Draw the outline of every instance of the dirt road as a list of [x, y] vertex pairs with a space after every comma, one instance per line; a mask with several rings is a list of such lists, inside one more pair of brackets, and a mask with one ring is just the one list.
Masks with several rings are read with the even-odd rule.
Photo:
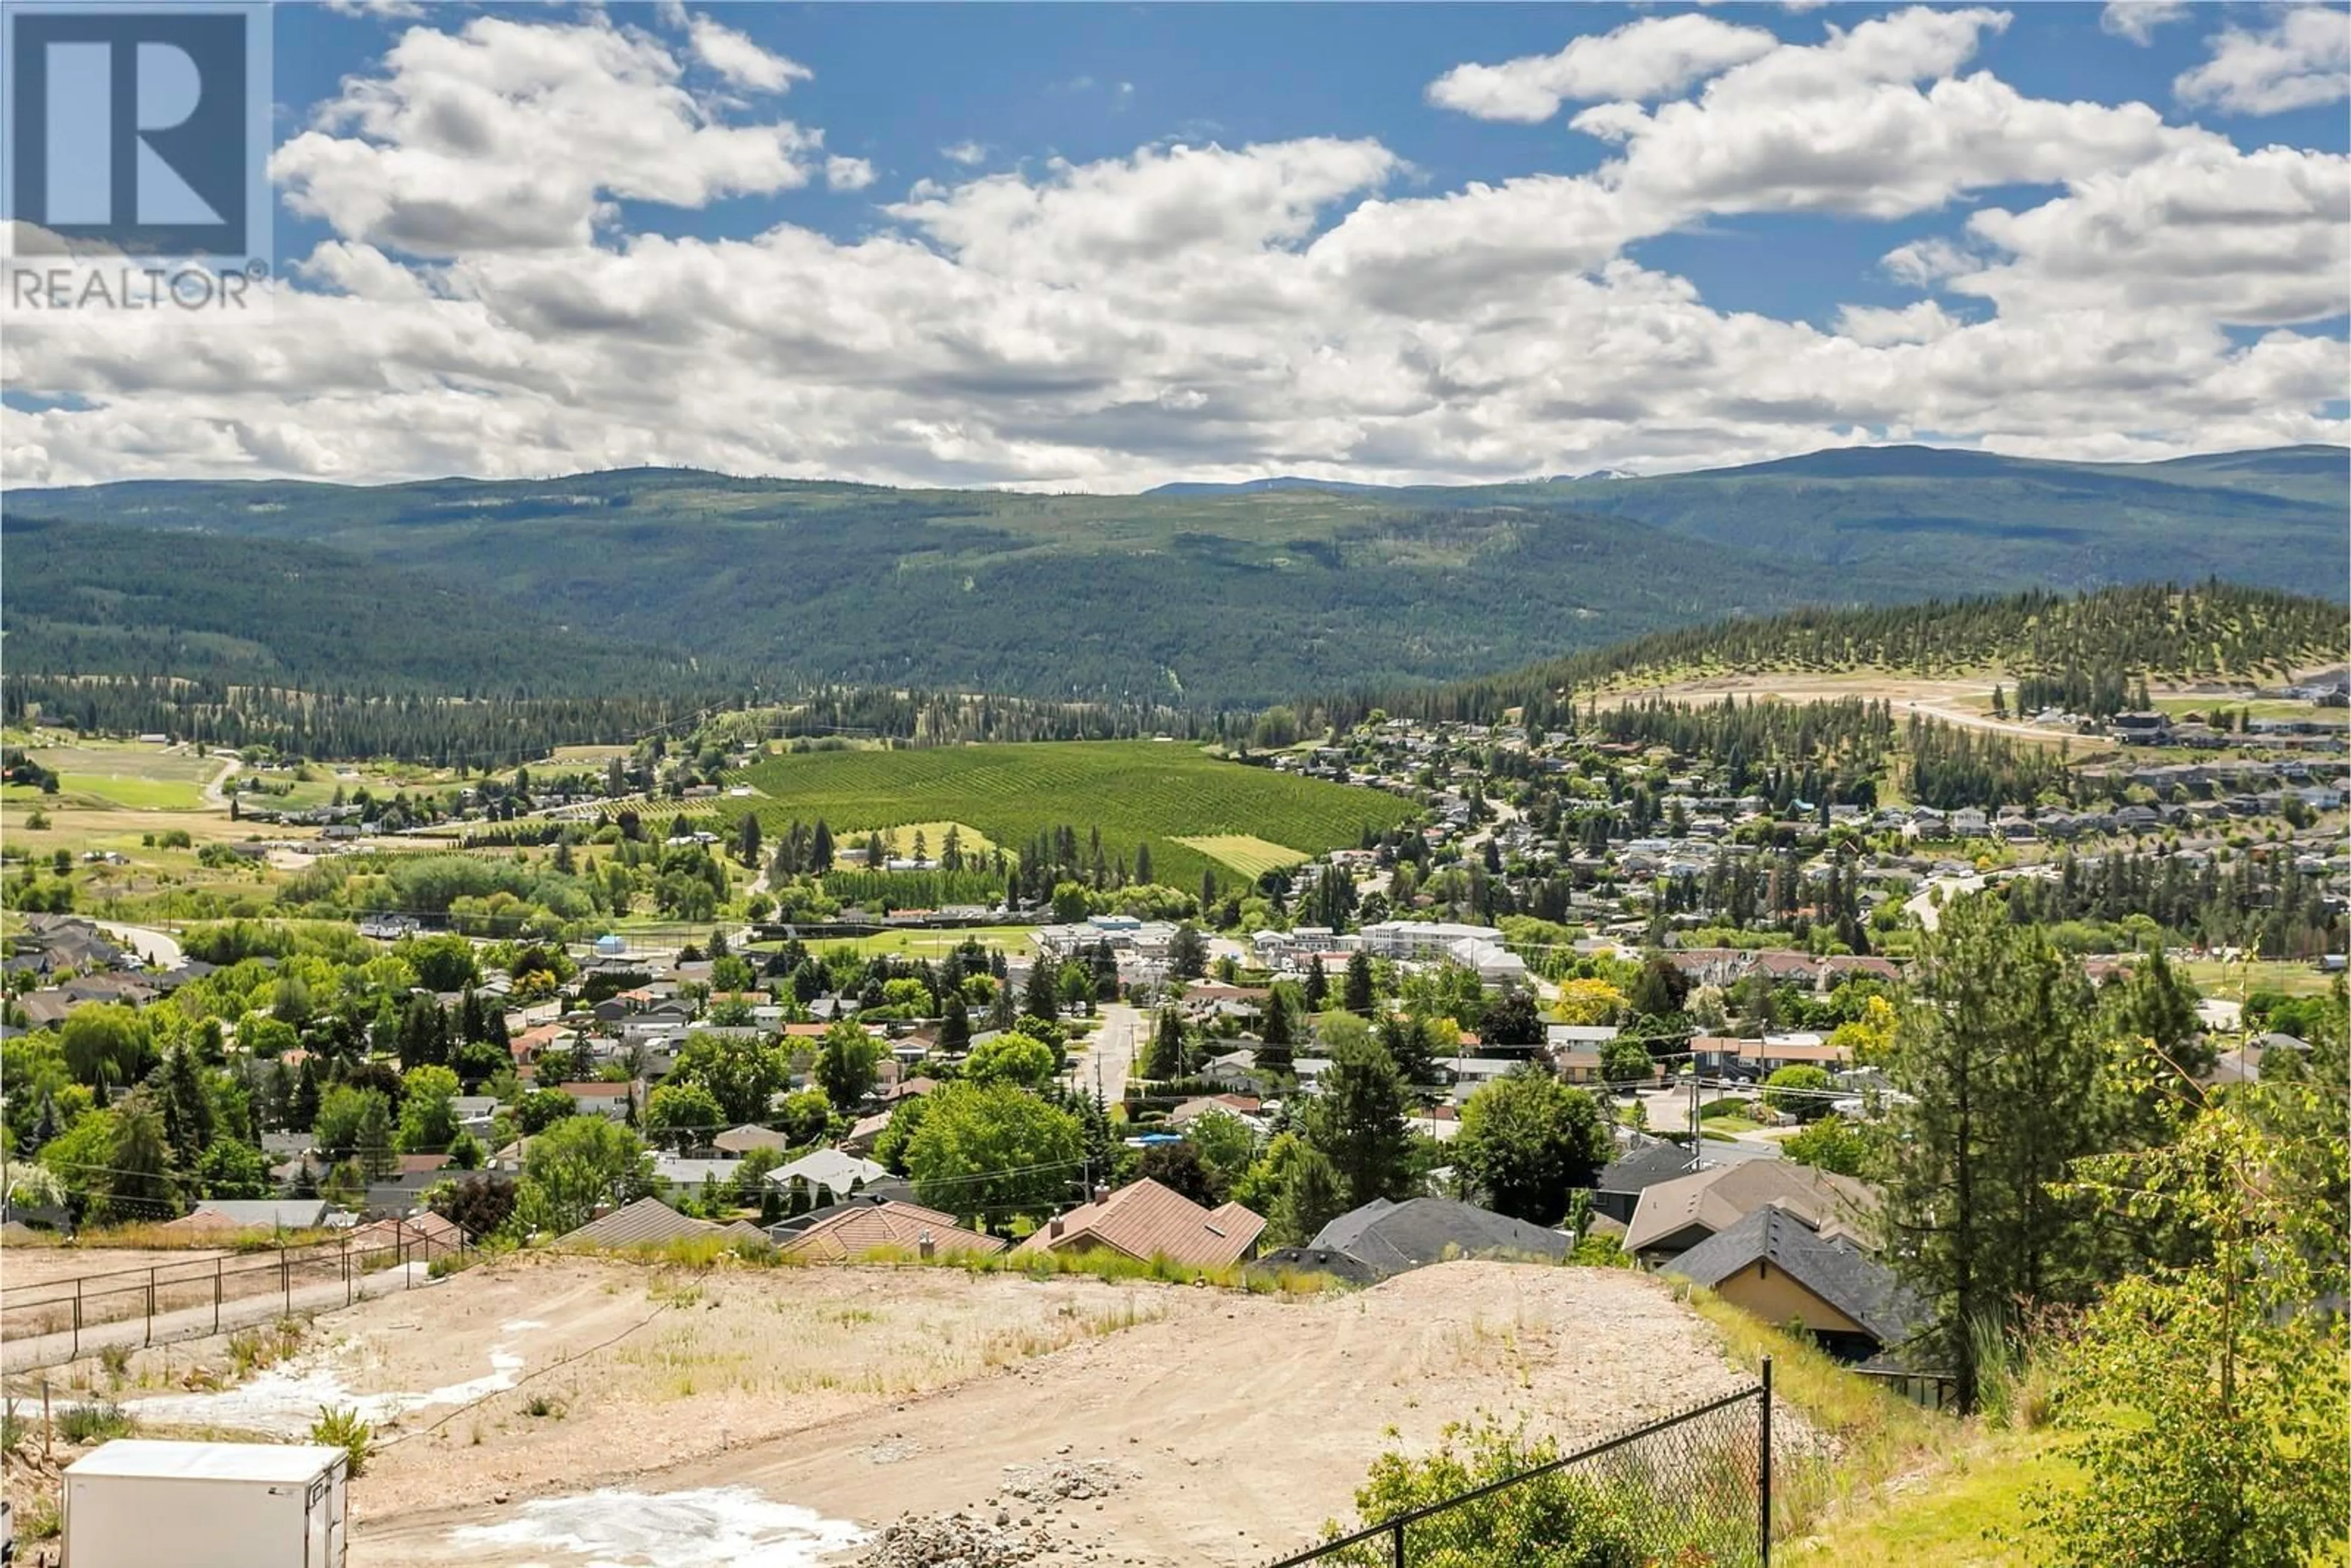
[[1993, 717], [1975, 708], [1999, 680], [1991, 675], [1973, 680], [1938, 680], [1921, 677], [1885, 675], [1825, 676], [1817, 674], [1766, 673], [1719, 676], [1626, 688], [1596, 696], [1599, 706], [1612, 706], [1656, 696], [1689, 700], [1732, 694], [1792, 702], [1829, 701], [1855, 697], [1887, 700], [1900, 717], [1915, 714], [1961, 726], [2051, 744], [2079, 737], [2056, 729]]
[[[549, 1546], [616, 1568], [684, 1561], [626, 1522], [665, 1509], [700, 1519], [716, 1508], [776, 1515], [775, 1535], [737, 1543], [743, 1560], [772, 1538], [778, 1563], [841, 1560], [816, 1546], [819, 1527], [876, 1529], [908, 1511], [995, 1510], [1009, 1467], [1097, 1462], [1118, 1479], [1107, 1499], [1064, 1505], [1050, 1527], [1070, 1548], [1053, 1560], [1152, 1565], [1253, 1564], [1309, 1540], [1325, 1519], [1345, 1515], [1372, 1460], [1392, 1446], [1426, 1450], [1447, 1425], [1488, 1411], [1574, 1442], [1740, 1385], [1711, 1332], [1654, 1280], [1631, 1272], [1461, 1261], [1420, 1270], [1360, 1293], [1299, 1301], [1155, 1286], [1185, 1310], [1080, 1339], [1064, 1348], [923, 1395], [868, 1407], [674, 1465], [645, 1438], [606, 1446], [562, 1475], [563, 1503], [549, 1483], [501, 1503], [379, 1509], [359, 1481], [351, 1568], [492, 1567], [574, 1560]], [[458, 1450], [447, 1458], [460, 1471], [479, 1468]]]

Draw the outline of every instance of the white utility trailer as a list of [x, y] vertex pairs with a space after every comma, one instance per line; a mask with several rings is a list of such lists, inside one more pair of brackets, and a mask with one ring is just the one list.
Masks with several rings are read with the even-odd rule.
[[348, 1454], [333, 1447], [116, 1439], [82, 1458], [64, 1471], [64, 1568], [344, 1568]]

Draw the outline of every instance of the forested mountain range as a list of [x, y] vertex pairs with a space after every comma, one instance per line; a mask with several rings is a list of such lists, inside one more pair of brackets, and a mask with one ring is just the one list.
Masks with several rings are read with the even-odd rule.
[[1922, 447], [1847, 449], [1715, 473], [1405, 490], [1292, 484], [1113, 497], [929, 491], [635, 469], [543, 481], [442, 481], [371, 487], [287, 483], [152, 482], [7, 493], [0, 507], [11, 570], [4, 615], [10, 671], [179, 674], [182, 664], [220, 678], [403, 691], [649, 689], [723, 678], [778, 690], [823, 681], [1219, 707], [1468, 677], [1677, 626], [1823, 602], [1886, 604], [1944, 594], [2220, 577], [2277, 588], [2346, 581], [2345, 452], [2313, 446], [2132, 465], [2044, 463]]

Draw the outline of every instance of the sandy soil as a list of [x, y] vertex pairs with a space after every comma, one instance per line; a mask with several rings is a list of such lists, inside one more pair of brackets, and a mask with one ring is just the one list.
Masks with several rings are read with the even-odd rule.
[[[493, 1346], [535, 1369], [656, 1314], [628, 1338], [424, 1432], [445, 1411], [419, 1406], [354, 1490], [353, 1566], [682, 1563], [684, 1540], [729, 1542], [719, 1561], [793, 1565], [837, 1560], [856, 1529], [875, 1531], [906, 1511], [1004, 1509], [1070, 1542], [1054, 1559], [1150, 1564], [1259, 1563], [1346, 1512], [1372, 1459], [1393, 1444], [1426, 1448], [1448, 1423], [1488, 1410], [1574, 1441], [1739, 1385], [1710, 1330], [1651, 1280], [1628, 1272], [1459, 1262], [1423, 1270], [1358, 1294], [1294, 1301], [1170, 1287], [967, 1277], [941, 1270], [800, 1270], [705, 1277], [700, 1300], [663, 1299], [671, 1288], [628, 1265], [532, 1260], [327, 1319], [349, 1339], [354, 1387], [421, 1389], [489, 1372]], [[1001, 1498], [1013, 1467], [1091, 1464], [1116, 1479], [1107, 1498], [1037, 1507]], [[524, 1401], [537, 1391], [569, 1404], [560, 1416], [524, 1415]]]
[[162, 1267], [168, 1278], [193, 1274], [200, 1264], [208, 1274], [212, 1259], [225, 1255], [221, 1249], [188, 1249], [88, 1248], [14, 1244], [0, 1248], [0, 1303], [14, 1292], [49, 1293], [43, 1286], [80, 1276], [103, 1276]]

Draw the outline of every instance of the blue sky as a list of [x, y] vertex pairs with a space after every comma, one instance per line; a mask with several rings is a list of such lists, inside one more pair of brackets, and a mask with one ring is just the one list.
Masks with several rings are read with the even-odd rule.
[[[1865, 439], [1928, 439], [2057, 455], [2127, 456], [2324, 436], [2342, 420], [2343, 243], [2351, 18], [2340, 6], [2029, 5], [1968, 12], [1879, 5], [795, 5], [423, 6], [354, 3], [276, 12], [280, 254], [298, 267], [279, 323], [364, 308], [376, 358], [338, 363], [256, 332], [249, 359], [172, 392], [190, 469], [375, 476], [661, 458], [774, 473], [1125, 488], [1203, 471], [1470, 478], [1585, 464], [1670, 469]], [[57, 333], [13, 367], [9, 440], [66, 478], [164, 465], [139, 376]], [[742, 413], [679, 422], [629, 397], [729, 384], [752, 361]], [[1459, 73], [1572, 83], [1551, 111], [1524, 110]], [[1646, 80], [1668, 42], [1708, 58]], [[610, 127], [585, 137], [567, 112], [610, 101]], [[1580, 38], [1594, 52], [1574, 68], [1544, 65]]]
[[[1422, 98], [1435, 62], [1499, 60], [1555, 50], [1574, 37], [1604, 33], [1660, 11], [1659, 6], [1503, 5], [792, 5], [744, 3], [705, 8], [749, 37], [815, 71], [789, 95], [794, 114], [828, 128], [828, 148], [871, 160], [880, 179], [865, 193], [811, 190], [723, 201], [702, 210], [630, 203], [631, 228], [673, 235], [745, 236], [786, 221], [850, 240], [886, 222], [873, 208], [924, 178], [946, 180], [1061, 157], [1079, 163], [1120, 155], [1146, 141], [1269, 142], [1301, 136], [1374, 137], [1405, 156], [1434, 189], [1540, 172], [1586, 173], [1609, 149], [1558, 125], [1497, 124], [1443, 110]], [[1825, 323], [1840, 303], [1893, 304], [1908, 296], [1877, 276], [1876, 259], [1896, 243], [1955, 230], [1975, 200], [1896, 224], [1725, 218], [1634, 247], [1636, 254], [1690, 278], [1719, 307]], [[2097, 4], [2037, 4], [2014, 6], [2012, 23], [1980, 49], [1977, 64], [2035, 97], [2149, 103], [2180, 124], [2194, 118], [2169, 101], [2168, 83], [2202, 58], [2203, 30], [2192, 24], [2157, 27], [2145, 47], [2102, 29]], [[297, 126], [410, 24], [406, 19], [290, 5], [277, 12], [278, 92], [284, 123]], [[2351, 119], [2335, 103], [2255, 120], [2211, 122], [2249, 151], [2275, 141], [2336, 153], [2351, 148]], [[1839, 5], [1795, 13], [1777, 5], [1722, 5], [1708, 14], [1804, 42], [1893, 7]], [[327, 235], [323, 225], [283, 214], [280, 247], [291, 254]], [[653, 5], [620, 3], [607, 8], [615, 22], [653, 27]], [[977, 166], [962, 165], [941, 150], [974, 143], [987, 151]], [[435, 19], [476, 8], [434, 7]]]

